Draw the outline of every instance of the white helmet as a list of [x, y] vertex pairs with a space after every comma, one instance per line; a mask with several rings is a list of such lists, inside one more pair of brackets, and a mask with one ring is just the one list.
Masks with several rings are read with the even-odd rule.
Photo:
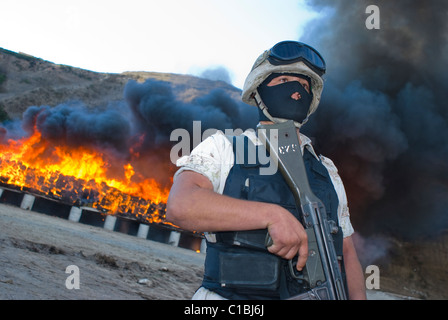
[[266, 51], [258, 57], [245, 81], [243, 88], [242, 97], [243, 102], [260, 108], [268, 119], [274, 122], [282, 122], [289, 119], [274, 118], [270, 115], [257, 90], [259, 86], [267, 77], [273, 73], [293, 73], [307, 76], [312, 80], [310, 85], [313, 97], [306, 119], [300, 123], [295, 122], [296, 127], [300, 127], [307, 122], [309, 116], [316, 111], [320, 101], [323, 88], [323, 80], [321, 76], [325, 73], [326, 66], [324, 60], [318, 52], [313, 48], [300, 42], [294, 41], [284, 41], [277, 44], [269, 50]]

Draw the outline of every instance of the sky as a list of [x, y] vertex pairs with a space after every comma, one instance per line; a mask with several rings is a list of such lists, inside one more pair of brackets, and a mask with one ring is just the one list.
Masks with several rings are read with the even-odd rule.
[[239, 88], [243, 86], [244, 80], [258, 55], [278, 42], [284, 40], [300, 40], [305, 24], [318, 15], [305, 4], [305, 0], [195, 0], [132, 0], [120, 1], [112, 0], [1, 0], [0, 5], [0, 47], [13, 51], [26, 53], [59, 64], [64, 64], [99, 72], [120, 73], [126, 71], [149, 71], [201, 75], [205, 70], [225, 68], [232, 84]]

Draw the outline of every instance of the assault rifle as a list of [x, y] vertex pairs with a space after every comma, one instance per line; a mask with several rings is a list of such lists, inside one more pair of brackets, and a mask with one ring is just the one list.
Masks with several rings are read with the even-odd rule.
[[[295, 279], [305, 281], [310, 289], [305, 293], [289, 298], [293, 300], [343, 300], [347, 299], [335, 249], [331, 234], [338, 231], [337, 223], [327, 218], [325, 207], [321, 200], [317, 198], [310, 188], [296, 130], [293, 121], [288, 121], [281, 124], [261, 125], [257, 127], [259, 137], [265, 145], [270, 154], [271, 160], [278, 165], [278, 168], [289, 186], [294, 196], [297, 208], [302, 210], [303, 223], [308, 239], [308, 257], [305, 268], [301, 274], [294, 270], [294, 263], [289, 260], [290, 272]], [[272, 246], [272, 240], [268, 234], [266, 241], [266, 247]]]

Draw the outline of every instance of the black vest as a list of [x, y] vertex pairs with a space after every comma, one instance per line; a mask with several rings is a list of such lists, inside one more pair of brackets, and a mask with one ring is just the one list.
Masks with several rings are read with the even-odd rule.
[[[253, 230], [242, 232], [219, 232], [215, 234], [217, 241], [214, 243], [207, 241], [207, 250], [204, 277], [202, 286], [229, 299], [285, 299], [289, 297], [310, 290], [303, 282], [292, 277], [288, 261], [268, 252], [265, 246], [265, 241], [267, 230]], [[278, 169], [274, 175], [260, 175], [260, 168], [270, 164], [261, 165], [258, 157], [250, 153], [266, 152], [265, 147], [254, 146], [246, 136], [233, 137], [233, 146], [235, 163], [228, 175], [223, 194], [236, 198], [277, 204], [285, 208], [301, 221], [301, 209], [297, 210], [292, 193]], [[303, 156], [310, 185], [313, 192], [324, 204], [329, 218], [337, 223], [338, 198], [327, 170], [322, 163], [318, 160], [306, 149]], [[342, 257], [342, 231], [341, 228], [334, 238], [337, 255]], [[243, 156], [236, 149], [236, 139], [244, 139], [245, 146]]]

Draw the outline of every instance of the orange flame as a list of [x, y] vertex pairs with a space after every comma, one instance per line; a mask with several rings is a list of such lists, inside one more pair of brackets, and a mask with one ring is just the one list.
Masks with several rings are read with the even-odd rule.
[[[163, 188], [155, 179], [145, 177], [135, 171], [131, 162], [124, 164], [119, 172], [110, 169], [114, 160], [102, 153], [85, 147], [72, 148], [65, 146], [53, 146], [43, 139], [39, 131], [35, 130], [34, 134], [30, 137], [17, 140], [8, 140], [8, 144], [0, 145], [0, 181], [5, 184], [17, 186], [20, 190], [29, 190], [42, 194], [52, 196], [73, 204], [90, 206], [111, 214], [131, 214], [144, 221], [157, 223], [164, 222], [164, 205], [167, 200], [169, 191], [167, 187]], [[110, 171], [114, 171], [113, 175]]]

